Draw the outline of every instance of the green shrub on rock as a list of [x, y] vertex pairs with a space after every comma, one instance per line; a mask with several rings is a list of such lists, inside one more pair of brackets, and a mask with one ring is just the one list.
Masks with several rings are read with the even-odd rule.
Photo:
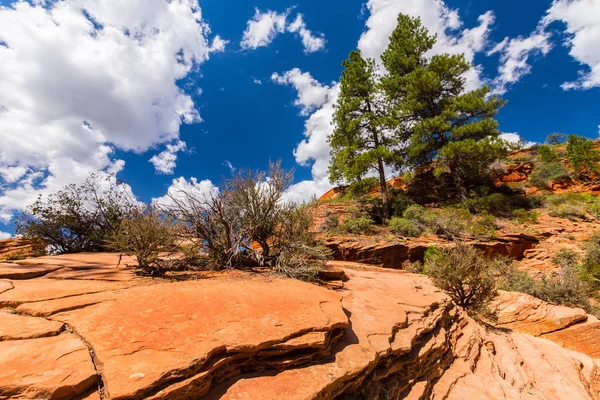
[[413, 222], [409, 219], [397, 217], [393, 217], [388, 223], [389, 228], [395, 233], [402, 236], [413, 237], [419, 237], [423, 232], [422, 226]]

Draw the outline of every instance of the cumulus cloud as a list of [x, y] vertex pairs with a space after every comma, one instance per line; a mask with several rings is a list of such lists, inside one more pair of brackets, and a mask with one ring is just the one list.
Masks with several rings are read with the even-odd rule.
[[[452, 54], [464, 54], [467, 61], [472, 63], [476, 53], [481, 52], [489, 45], [489, 34], [495, 19], [493, 12], [489, 11], [479, 16], [478, 25], [470, 29], [464, 28], [457, 10], [451, 9], [441, 0], [408, 0], [404, 1], [384, 0], [369, 0], [366, 6], [370, 14], [366, 23], [367, 29], [360, 38], [358, 47], [365, 57], [378, 59], [389, 44], [389, 38], [397, 24], [397, 17], [399, 13], [421, 18], [422, 24], [433, 34], [437, 34], [437, 42], [432, 50], [431, 54], [447, 53]], [[474, 67], [466, 76], [468, 89], [474, 89], [482, 85], [481, 67]]]
[[218, 193], [218, 187], [213, 184], [210, 180], [203, 180], [198, 182], [197, 178], [192, 177], [189, 181], [185, 177], [180, 177], [173, 180], [165, 195], [161, 197], [152, 199], [152, 204], [164, 207], [168, 207], [174, 205], [173, 199], [184, 202], [186, 198], [184, 193], [188, 193], [196, 198], [201, 198]]
[[0, 231], [0, 240], [10, 239], [12, 236], [11, 234], [6, 232]]
[[292, 23], [288, 22], [288, 17], [292, 9], [289, 9], [282, 13], [269, 10], [264, 13], [255, 7], [255, 15], [247, 22], [247, 26], [242, 38], [241, 47], [247, 50], [254, 50], [260, 47], [265, 47], [271, 44], [274, 39], [280, 34], [285, 32], [296, 33], [301, 39], [305, 53], [312, 53], [324, 49], [325, 45], [325, 39], [323, 34], [315, 34], [307, 28], [303, 15], [298, 13]]
[[291, 85], [297, 90], [298, 94], [294, 104], [301, 108], [301, 115], [306, 116], [310, 114], [315, 108], [320, 107], [327, 102], [331, 89], [329, 86], [323, 85], [313, 78], [310, 73], [301, 71], [297, 67], [281, 75], [277, 73], [272, 73], [271, 80], [279, 85]]
[[173, 174], [176, 166], [177, 153], [181, 151], [185, 151], [187, 147], [186, 143], [180, 140], [179, 140], [173, 144], [168, 144], [165, 150], [158, 154], [153, 156], [149, 161], [153, 164], [157, 173], [166, 175]]
[[209, 48], [209, 52], [216, 52], [214, 53], [224, 52], [226, 45], [230, 43], [230, 42], [231, 41], [222, 39], [219, 35], [216, 35], [213, 39], [211, 44]]
[[304, 49], [305, 53], [311, 53], [316, 52], [322, 50], [325, 46], [325, 40], [323, 34], [318, 35], [314, 35], [310, 30], [306, 28], [306, 23], [304, 22], [303, 15], [299, 13], [294, 21], [287, 28], [289, 32], [296, 33], [301, 37], [302, 42]]
[[567, 37], [565, 45], [570, 48], [569, 54], [582, 65], [586, 67], [586, 71], [580, 71], [577, 81], [565, 82], [561, 87], [566, 90], [573, 89], [588, 89], [600, 86], [600, 53], [598, 49], [600, 42], [600, 2], [591, 0], [554, 0], [541, 23], [545, 26], [555, 21], [563, 22], [566, 26]]
[[273, 41], [278, 34], [285, 32], [289, 10], [283, 13], [279, 13], [272, 11], [261, 12], [258, 8], [255, 8], [255, 14], [252, 19], [247, 22], [247, 27], [243, 34], [241, 45], [242, 49], [247, 49], [254, 50], [260, 47], [266, 47]]
[[520, 36], [515, 38], [506, 38], [487, 53], [489, 55], [500, 53], [500, 65], [498, 69], [498, 75], [492, 83], [494, 93], [503, 94], [507, 91], [510, 85], [516, 83], [524, 76], [531, 72], [531, 66], [529, 62], [530, 57], [537, 55], [545, 56], [552, 49], [552, 45], [550, 41], [550, 34], [542, 29], [538, 29], [532, 33], [527, 37]]
[[123, 168], [124, 163], [112, 157], [115, 149], [141, 153], [153, 147], [179, 140], [179, 128], [182, 123], [192, 123], [201, 120], [191, 97], [180, 89], [176, 82], [184, 77], [197, 65], [207, 60], [211, 51], [221, 51], [226, 42], [216, 37], [210, 47], [207, 38], [211, 29], [203, 22], [198, 0], [134, 0], [123, 2], [104, 0], [65, 0], [43, 4], [20, 1], [6, 7], [0, 7], [0, 141], [0, 175], [5, 184], [0, 187], [0, 215], [5, 218], [34, 199], [40, 191], [53, 191], [68, 183], [83, 180], [89, 172], [99, 170], [114, 171]]

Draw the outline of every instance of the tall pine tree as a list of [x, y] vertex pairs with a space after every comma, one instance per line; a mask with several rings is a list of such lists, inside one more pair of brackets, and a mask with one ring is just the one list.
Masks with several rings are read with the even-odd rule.
[[393, 116], [397, 122], [397, 131], [402, 139], [408, 140], [407, 153], [413, 166], [420, 166], [436, 161], [437, 171], [446, 171], [451, 174], [459, 200], [466, 200], [469, 183], [479, 181], [484, 176], [487, 165], [503, 155], [505, 145], [498, 138], [500, 134], [497, 123], [493, 118], [505, 102], [496, 96], [489, 96], [490, 90], [487, 86], [471, 91], [465, 91], [465, 75], [473, 66], [461, 55], [440, 54], [428, 58], [426, 54], [435, 45], [435, 36], [429, 34], [421, 24], [420, 19], [399, 14], [397, 26], [390, 38], [390, 44], [381, 59], [389, 74], [381, 80], [388, 97], [393, 104]]
[[397, 151], [398, 141], [389, 129], [392, 125], [393, 121], [391, 117], [389, 103], [386, 97], [378, 75], [375, 70], [375, 62], [371, 59], [364, 59], [359, 50], [351, 51], [348, 59], [343, 62], [344, 69], [340, 82], [340, 93], [334, 116], [334, 132], [328, 139], [330, 144], [332, 157], [329, 169], [331, 183], [342, 181], [351, 182], [360, 180], [370, 172], [376, 172], [379, 179], [382, 200], [387, 219], [390, 215], [389, 196], [386, 181], [385, 170], [386, 165], [394, 165], [402, 159]]

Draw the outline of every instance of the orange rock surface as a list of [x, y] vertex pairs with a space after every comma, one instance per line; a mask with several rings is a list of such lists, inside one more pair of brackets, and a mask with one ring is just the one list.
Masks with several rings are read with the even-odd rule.
[[[185, 280], [150, 279], [131, 276], [117, 280], [105, 279], [97, 271], [116, 269], [115, 254], [96, 254], [84, 256], [44, 257], [43, 264], [59, 266], [59, 270], [34, 279], [0, 279], [0, 337], [0, 399], [209, 399], [330, 399], [334, 398], [479, 399], [598, 399], [600, 376], [594, 353], [582, 354], [559, 347], [560, 338], [549, 336], [580, 327], [581, 344], [593, 345], [595, 325], [581, 310], [564, 309], [503, 293], [496, 306], [505, 313], [498, 328], [482, 327], [457, 308], [444, 293], [434, 287], [427, 277], [348, 261], [331, 261], [329, 273], [346, 280], [339, 291], [268, 275], [234, 272], [189, 275]], [[526, 330], [542, 339], [517, 332]], [[48, 276], [64, 270], [66, 275]]]

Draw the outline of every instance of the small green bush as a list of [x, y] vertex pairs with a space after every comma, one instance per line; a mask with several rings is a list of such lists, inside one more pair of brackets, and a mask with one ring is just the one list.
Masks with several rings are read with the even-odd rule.
[[372, 233], [373, 229], [373, 224], [374, 226], [373, 220], [368, 217], [362, 216], [356, 218], [350, 218], [345, 221], [341, 227], [345, 232], [357, 234], [367, 234]]
[[562, 248], [553, 256], [552, 261], [553, 263], [563, 268], [573, 268], [576, 264], [578, 260], [577, 254], [573, 250]]
[[594, 142], [588, 139], [577, 135], [569, 135], [567, 143], [567, 157], [573, 169], [579, 174], [586, 174], [598, 170], [598, 164], [600, 160], [600, 152], [594, 149]]
[[533, 210], [528, 211], [524, 209], [515, 209], [512, 213], [512, 218], [515, 222], [520, 224], [527, 223], [536, 223], [539, 216], [539, 214], [537, 211]]
[[546, 141], [551, 145], [558, 145], [562, 143], [567, 140], [567, 135], [563, 133], [551, 133], [551, 134], [547, 136]]
[[426, 262], [426, 270], [436, 286], [447, 292], [457, 305], [475, 311], [482, 309], [496, 294], [495, 288], [494, 267], [493, 261], [484, 257], [482, 253], [472, 246], [458, 245], [458, 246], [439, 250], [440, 254], [429, 257]]
[[566, 166], [559, 162], [551, 162], [549, 163], [542, 163], [536, 166], [529, 178], [529, 182], [531, 185], [540, 189], [547, 189], [549, 186], [549, 182], [558, 180], [570, 178], [570, 172]]
[[538, 156], [540, 161], [546, 163], [555, 163], [560, 162], [560, 157], [552, 147], [548, 145], [541, 145], [538, 149]]
[[422, 225], [415, 223], [408, 219], [404, 218], [397, 217], [393, 217], [388, 223], [390, 230], [397, 234], [404, 236], [413, 237], [419, 237], [423, 232]]
[[411, 206], [416, 204], [414, 201], [404, 193], [397, 193], [392, 197], [391, 204], [393, 215], [398, 216], [403, 216], [404, 212]]
[[600, 290], [600, 232], [596, 232], [588, 241], [586, 244], [586, 252], [579, 266], [580, 275], [582, 279], [596, 290]]
[[338, 216], [334, 214], [330, 214], [325, 218], [322, 229], [326, 231], [327, 232], [334, 232], [339, 228], [340, 224], [339, 218]]
[[588, 219], [592, 217], [599, 217], [598, 212], [600, 209], [600, 199], [588, 193], [566, 193], [562, 194], [556, 194], [545, 197], [545, 205], [551, 216], [570, 219], [571, 220], [576, 221], [580, 219]]
[[511, 265], [501, 271], [500, 270], [501, 278], [497, 283], [497, 288], [501, 290], [524, 293], [531, 295], [535, 293], [536, 282], [531, 276], [530, 274], [525, 271], [519, 270]]

